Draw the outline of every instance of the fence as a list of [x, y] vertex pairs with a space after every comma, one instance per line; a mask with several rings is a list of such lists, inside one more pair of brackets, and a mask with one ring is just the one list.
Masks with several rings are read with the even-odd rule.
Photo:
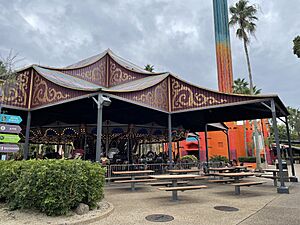
[[[143, 170], [153, 170], [155, 175], [156, 174], [161, 174], [166, 173], [168, 168], [179, 169], [186, 169], [197, 168], [203, 171], [207, 168], [206, 162], [201, 162], [185, 163], [181, 162], [177, 163], [174, 163], [170, 165], [171, 164], [165, 163], [145, 164], [115, 164], [102, 166], [106, 168], [106, 178], [115, 177], [121, 176], [119, 175], [113, 174], [113, 172], [118, 171], [122, 171]], [[220, 167], [224, 166], [224, 163], [220, 162], [209, 162], [209, 167]]]

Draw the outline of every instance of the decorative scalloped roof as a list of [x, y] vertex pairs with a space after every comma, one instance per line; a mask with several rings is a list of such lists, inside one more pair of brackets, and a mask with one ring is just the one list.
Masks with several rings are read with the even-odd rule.
[[[149, 101], [147, 104], [142, 104], [156, 108], [161, 103], [165, 105], [169, 105], [168, 110], [172, 112], [183, 112], [193, 110], [197, 110], [218, 105], [222, 107], [249, 103], [254, 101], [258, 101], [266, 99], [275, 99], [280, 115], [288, 115], [287, 110], [277, 95], [261, 95], [257, 96], [230, 94], [207, 89], [187, 82], [168, 72], [162, 73], [153, 73], [145, 70], [118, 56], [109, 49], [99, 54], [88, 58], [66, 67], [62, 68], [54, 68], [50, 67], [33, 65], [17, 72], [21, 73], [31, 67], [35, 70], [42, 76], [49, 81], [59, 86], [73, 90], [81, 91], [94, 92], [102, 91], [113, 94], [132, 101], [131, 93], [138, 92], [134, 98], [135, 100], [142, 99]], [[112, 87], [108, 87], [110, 84], [110, 77], [112, 72], [109, 67], [109, 60], [101, 67], [93, 67], [97, 62], [107, 56], [108, 56], [121, 66], [114, 71], [114, 78], [120, 79], [119, 83]], [[100, 73], [107, 75], [103, 83], [104, 87], [80, 78], [80, 76], [91, 76], [91, 71], [96, 77]], [[169, 77], [168, 87], [164, 87], [167, 93], [156, 93], [155, 94], [156, 86], [162, 85], [163, 81]], [[69, 75], [62, 71], [75, 70], [74, 75]], [[163, 98], [168, 98], [168, 102], [161, 102], [161, 94], [163, 94]], [[124, 80], [129, 76], [134, 77], [134, 79]], [[135, 76], [139, 74], [145, 76]], [[150, 90], [147, 88], [154, 87]], [[79, 76], [76, 75], [78, 71]], [[130, 93], [128, 96], [126, 93]], [[88, 65], [89, 67], [87, 72]]]
[[89, 91], [98, 91], [102, 89], [102, 87], [76, 77], [60, 72], [55, 70], [51, 70], [43, 68], [37, 66], [33, 66], [34, 69], [42, 76], [48, 80], [60, 86], [76, 90]]

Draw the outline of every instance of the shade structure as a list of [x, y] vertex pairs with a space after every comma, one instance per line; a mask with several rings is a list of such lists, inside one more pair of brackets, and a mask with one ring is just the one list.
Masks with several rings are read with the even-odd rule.
[[246, 119], [263, 118], [271, 118], [271, 112], [262, 103], [270, 104], [270, 100], [274, 100], [276, 104], [276, 112], [277, 116], [284, 116], [288, 114], [287, 110], [282, 102], [277, 95], [262, 95], [256, 96], [228, 94], [211, 90], [191, 84], [183, 80], [169, 72], [153, 73], [146, 71], [114, 54], [111, 50], [108, 49], [102, 53], [64, 68], [54, 68], [37, 65], [32, 65], [18, 71], [17, 82], [9, 85], [5, 87], [5, 95], [3, 101], [3, 105], [7, 108], [28, 111], [33, 111], [51, 107], [57, 105], [91, 97], [101, 93], [119, 101], [129, 103], [160, 112], [164, 114], [172, 114], [172, 122], [176, 124], [195, 129], [203, 123], [211, 123]]

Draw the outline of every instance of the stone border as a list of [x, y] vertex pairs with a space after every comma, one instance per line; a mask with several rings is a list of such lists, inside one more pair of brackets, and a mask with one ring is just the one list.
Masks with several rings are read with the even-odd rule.
[[[32, 220], [32, 224], [43, 224], [62, 225], [84, 225], [99, 221], [107, 217], [112, 214], [114, 210], [114, 205], [107, 201], [100, 201], [106, 205], [105, 209], [98, 209], [91, 210], [87, 213], [82, 215], [77, 215], [74, 211], [72, 216], [66, 216], [64, 215], [56, 217], [49, 217], [42, 213], [38, 211], [33, 212], [37, 214], [37, 218], [36, 218]], [[24, 224], [24, 220], [22, 223], [22, 215], [26, 215], [25, 221], [29, 220], [27, 219], [28, 215], [30, 215], [29, 210], [25, 211], [20, 211], [16, 210], [15, 212], [17, 217], [15, 221], [8, 221], [13, 223], [8, 224]], [[5, 210], [2, 210], [2, 206], [5, 206], [5, 204], [0, 204], [0, 210], [1, 210], [5, 213]], [[5, 215], [1, 213], [0, 217]], [[27, 222], [26, 224], [31, 224]], [[0, 224], [2, 224], [1, 221]]]
[[[109, 208], [104, 212], [99, 213], [99, 215], [95, 215], [95, 216], [91, 218], [81, 219], [83, 220], [78, 220], [74, 222], [64, 222], [65, 225], [83, 225], [98, 221], [107, 217], [112, 214], [114, 210], [114, 206], [109, 202], [107, 202], [109, 206]], [[91, 210], [90, 214], [92, 212]]]

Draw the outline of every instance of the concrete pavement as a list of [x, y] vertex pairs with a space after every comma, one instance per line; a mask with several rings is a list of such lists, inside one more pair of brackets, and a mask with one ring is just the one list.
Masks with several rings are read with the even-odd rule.
[[[195, 184], [205, 184], [209, 188], [200, 190], [182, 192], [178, 192], [179, 202], [171, 202], [171, 193], [157, 190], [157, 188], [145, 185], [139, 185], [136, 191], [132, 192], [129, 185], [112, 185], [105, 188], [105, 198], [115, 206], [114, 212], [108, 217], [92, 224], [96, 225], [105, 225], [109, 224], [124, 225], [154, 224], [148, 221], [144, 218], [151, 214], [165, 214], [173, 216], [175, 220], [163, 224], [172, 224], [189, 225], [196, 224], [202, 225], [219, 224], [226, 225], [239, 224], [244, 225], [269, 224], [300, 225], [300, 183], [286, 183], [290, 188], [290, 194], [277, 194], [276, 187], [273, 186], [272, 180], [266, 179], [262, 179], [268, 182], [260, 186], [242, 187], [240, 196], [235, 195], [233, 186], [226, 184], [213, 184], [206, 181], [195, 181]], [[214, 209], [215, 206], [231, 206], [239, 209], [238, 211], [230, 212], [225, 212]], [[300, 165], [296, 165], [297, 174], [300, 174]], [[246, 180], [255, 180], [259, 178], [250, 178]]]

